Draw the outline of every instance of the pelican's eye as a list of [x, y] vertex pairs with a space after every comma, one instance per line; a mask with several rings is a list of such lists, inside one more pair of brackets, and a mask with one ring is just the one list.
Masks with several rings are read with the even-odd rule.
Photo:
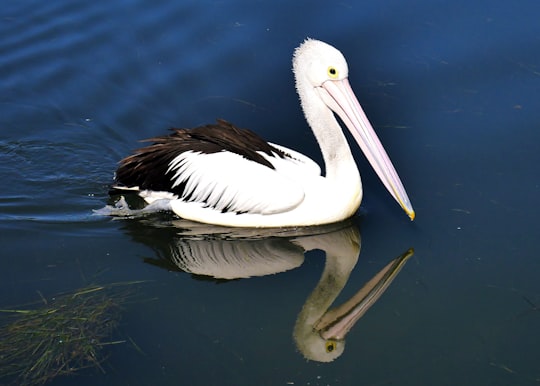
[[328, 76], [332, 79], [337, 79], [338, 77], [338, 71], [335, 67], [331, 66], [329, 68], [328, 66], [327, 72]]
[[333, 340], [327, 340], [325, 344], [326, 352], [329, 353], [333, 352], [337, 347], [337, 342]]

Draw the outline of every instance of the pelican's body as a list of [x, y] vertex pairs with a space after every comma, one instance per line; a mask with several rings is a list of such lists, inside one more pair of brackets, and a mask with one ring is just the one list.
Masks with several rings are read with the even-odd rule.
[[326, 174], [322, 177], [320, 167], [309, 158], [295, 151], [265, 141], [249, 130], [239, 129], [224, 121], [190, 130], [176, 128], [171, 135], [151, 139], [153, 144], [122, 160], [116, 175], [117, 189], [135, 190], [149, 202], [159, 199], [168, 199], [172, 210], [181, 218], [218, 225], [250, 227], [305, 226], [337, 222], [352, 216], [359, 207], [362, 197], [362, 187], [358, 170], [347, 141], [334, 115], [337, 114], [350, 130], [385, 185], [413, 220], [414, 212], [399, 178], [354, 95], [347, 80], [348, 68], [343, 55], [330, 45], [316, 40], [306, 40], [295, 52], [293, 63], [296, 85], [304, 113], [319, 143], [325, 164]]

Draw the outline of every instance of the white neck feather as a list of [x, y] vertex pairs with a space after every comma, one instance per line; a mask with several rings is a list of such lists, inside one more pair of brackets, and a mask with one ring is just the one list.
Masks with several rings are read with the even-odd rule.
[[331, 179], [338, 179], [346, 174], [354, 173], [359, 174], [357, 167], [344, 134], [331, 109], [322, 101], [315, 88], [309, 83], [308, 79], [300, 74], [296, 74], [296, 86], [304, 113], [305, 117], [313, 132], [319, 144], [325, 164], [326, 172], [326, 178]]

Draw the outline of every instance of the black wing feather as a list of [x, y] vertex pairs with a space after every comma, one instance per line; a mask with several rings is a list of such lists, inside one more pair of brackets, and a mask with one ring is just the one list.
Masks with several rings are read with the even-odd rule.
[[[144, 141], [152, 144], [137, 150], [131, 155], [121, 160], [116, 173], [116, 182], [118, 186], [133, 187], [137, 186], [142, 190], [167, 191], [182, 196], [187, 180], [173, 187], [173, 179], [174, 171], [167, 172], [172, 161], [183, 152], [192, 151], [210, 154], [222, 151], [229, 151], [240, 155], [249, 160], [256, 162], [273, 169], [273, 165], [257, 152], [262, 152], [268, 155], [276, 155], [283, 158], [287, 156], [284, 152], [270, 145], [266, 141], [250, 130], [237, 128], [225, 120], [217, 120], [217, 124], [211, 124], [190, 129], [174, 129], [170, 135], [151, 138]], [[184, 198], [189, 201], [189, 197]]]

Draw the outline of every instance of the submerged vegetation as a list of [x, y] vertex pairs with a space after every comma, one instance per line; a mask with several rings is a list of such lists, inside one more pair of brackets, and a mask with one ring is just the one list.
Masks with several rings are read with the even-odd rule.
[[70, 293], [65, 293], [48, 300], [43, 297], [41, 302], [25, 309], [4, 309], [0, 310], [4, 315], [0, 321], [0, 382], [5, 380], [21, 385], [36, 385], [45, 383], [60, 375], [72, 374], [82, 369], [93, 367], [103, 371], [102, 363], [107, 357], [105, 346], [125, 343], [125, 340], [112, 340], [112, 336], [120, 321], [122, 307], [133, 295], [132, 285], [141, 282], [124, 282], [103, 286], [91, 285]]

